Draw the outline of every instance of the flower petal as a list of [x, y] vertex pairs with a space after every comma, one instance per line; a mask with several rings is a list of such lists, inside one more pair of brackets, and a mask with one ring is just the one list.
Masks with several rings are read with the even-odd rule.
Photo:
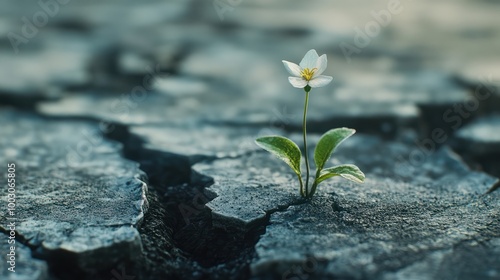
[[309, 81], [309, 86], [313, 88], [322, 87], [330, 83], [333, 79], [333, 77], [329, 76], [321, 75], [319, 76], [314, 78]]
[[299, 66], [297, 64], [283, 60], [282, 61], [287, 71], [292, 75], [298, 77], [300, 77], [301, 70]]
[[316, 61], [317, 61], [319, 57], [317, 53], [313, 48], [306, 53], [304, 57], [299, 64], [302, 69], [307, 68], [311, 69], [315, 67], [316, 67]]
[[296, 88], [303, 88], [307, 85], [307, 81], [305, 79], [297, 77], [289, 77], [288, 79], [291, 84]]
[[314, 73], [313, 78], [318, 76], [322, 74], [327, 67], [327, 58], [326, 54], [322, 54], [324, 55], [320, 56], [316, 62], [315, 69], [316, 67], [316, 71]]

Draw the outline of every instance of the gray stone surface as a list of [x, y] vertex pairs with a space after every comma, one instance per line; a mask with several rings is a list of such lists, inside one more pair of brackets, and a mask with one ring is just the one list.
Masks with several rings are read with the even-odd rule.
[[[16, 123], [16, 126], [3, 127], [0, 143], [0, 157], [5, 167], [9, 161], [16, 163], [16, 230], [19, 240], [26, 240], [27, 244], [36, 248], [37, 255], [41, 258], [49, 259], [56, 254], [65, 254], [75, 261], [75, 265], [84, 270], [93, 271], [108, 267], [120, 260], [135, 258], [141, 250], [141, 241], [136, 228], [141, 221], [147, 208], [145, 176], [136, 163], [123, 159], [120, 154], [121, 148], [118, 143], [105, 140], [99, 134], [99, 124], [86, 121], [69, 122], [62, 120], [43, 119], [34, 115], [5, 110], [0, 113], [2, 123]], [[6, 230], [7, 212], [3, 212], [0, 218], [2, 230]], [[7, 197], [2, 195], [2, 203], [6, 203]], [[5, 180], [6, 173], [2, 173]]]
[[[344, 162], [348, 160], [358, 165], [368, 175], [365, 184], [357, 184], [340, 180], [333, 180], [320, 186], [316, 197], [309, 203], [291, 206], [284, 211], [271, 214], [270, 224], [256, 246], [257, 258], [251, 265], [252, 275], [272, 277], [292, 277], [296, 272], [311, 276], [315, 279], [403, 279], [422, 272], [421, 279], [452, 279], [458, 272], [463, 279], [495, 279], [500, 271], [498, 260], [500, 230], [499, 193], [483, 194], [498, 180], [487, 175], [471, 171], [452, 153], [446, 148], [437, 152], [418, 165], [406, 165], [398, 159], [411, 154], [413, 147], [395, 143], [388, 144], [376, 139], [360, 136], [350, 139], [333, 160]], [[468, 266], [469, 259], [475, 259], [481, 266]], [[380, 154], [367, 156], [367, 152], [375, 150]]]
[[[430, 204], [428, 200], [444, 200], [440, 197], [395, 203], [386, 203], [376, 199], [369, 203], [364, 203], [359, 200], [349, 200], [340, 196], [318, 196], [311, 204], [292, 206], [285, 212], [273, 214], [266, 232], [256, 246], [258, 258], [251, 266], [254, 275], [270, 277], [262, 279], [275, 279], [282, 276], [309, 275], [315, 279], [408, 279], [409, 275], [420, 275], [421, 279], [453, 279], [459, 275], [463, 279], [497, 279], [500, 268], [498, 262], [498, 197], [462, 201], [463, 205], [448, 201]], [[469, 265], [471, 261], [482, 264], [477, 266]]]
[[145, 142], [144, 147], [154, 150], [158, 150], [176, 153], [191, 157], [191, 158], [204, 157], [214, 158], [237, 157], [260, 149], [254, 142], [255, 137], [270, 134], [284, 134], [283, 130], [276, 128], [252, 128], [219, 126], [194, 124], [192, 125], [179, 126], [157, 125], [151, 125], [135, 126], [131, 127], [130, 132], [142, 138]]
[[299, 185], [296, 175], [284, 164], [264, 153], [257, 153], [234, 159], [221, 159], [209, 164], [198, 164], [194, 166], [194, 170], [208, 176], [214, 178], [214, 184], [208, 188], [208, 191], [215, 193], [216, 197], [205, 205], [211, 210], [214, 227], [223, 227], [231, 226], [244, 230], [248, 230], [253, 226], [264, 221], [269, 213], [286, 207], [291, 204], [300, 200], [298, 195]]
[[[372, 184], [381, 184], [380, 188], [388, 188], [387, 191], [392, 192], [392, 188], [410, 189], [419, 192], [422, 186], [449, 191], [453, 188], [457, 195], [466, 194], [483, 195], [497, 180], [484, 174], [468, 170], [460, 161], [457, 156], [447, 149], [438, 151], [428, 157], [424, 156], [421, 161], [416, 161], [414, 155], [420, 155], [418, 147], [400, 143], [388, 143], [377, 138], [357, 134], [342, 145], [331, 160], [331, 165], [336, 165], [344, 163], [354, 163], [370, 176], [366, 184], [356, 185], [358, 191], [366, 189], [363, 193], [371, 192], [373, 188]], [[240, 223], [245, 229], [256, 221], [264, 219], [265, 215], [292, 204], [300, 203], [299, 190], [299, 185], [295, 175], [284, 163], [270, 155], [261, 152], [230, 159], [220, 159], [213, 162], [196, 164], [193, 169], [203, 174], [214, 178], [214, 184], [207, 189], [213, 192], [218, 196], [206, 205], [210, 208], [218, 225], [224, 225], [226, 217], [234, 224]], [[324, 192], [323, 187], [329, 185], [325, 183], [319, 186], [318, 192]], [[416, 195], [407, 193], [411, 197]], [[377, 154], [370, 153], [376, 150]], [[391, 196], [384, 199], [394, 198]]]
[[[7, 280], [49, 280], [48, 266], [46, 262], [32, 257], [31, 250], [27, 247], [18, 242], [11, 244], [7, 243], [8, 235], [2, 234], [0, 236], [3, 240], [0, 244], [0, 249], [2, 253], [2, 260], [0, 263], [0, 278]], [[8, 261], [10, 261], [10, 256], [6, 256], [7, 254], [11, 254], [11, 246], [15, 247], [15, 260], [13, 271], [8, 270], [11, 266]]]

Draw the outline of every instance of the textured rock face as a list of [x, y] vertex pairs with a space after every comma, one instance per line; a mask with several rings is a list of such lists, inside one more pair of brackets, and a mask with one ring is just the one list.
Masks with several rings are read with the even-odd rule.
[[297, 195], [299, 188], [296, 175], [290, 172], [284, 164], [262, 153], [258, 153], [234, 159], [226, 159], [218, 160], [210, 164], [199, 164], [195, 166], [195, 170], [203, 174], [214, 178], [215, 183], [207, 189], [218, 196], [205, 205], [212, 210], [213, 226], [220, 227], [232, 226], [247, 230], [257, 223], [264, 223], [269, 212], [284, 208], [300, 199]]
[[255, 128], [221, 126], [193, 124], [185, 126], [151, 125], [139, 126], [131, 127], [131, 133], [140, 136], [145, 142], [145, 147], [151, 149], [177, 153], [188, 156], [195, 160], [198, 158], [215, 158], [236, 157], [253, 152], [259, 149], [254, 142], [255, 135], [263, 135], [267, 133], [284, 134], [283, 130], [276, 128], [265, 128], [261, 129]]
[[[418, 166], [408, 165], [404, 174], [398, 174], [398, 156], [410, 153], [412, 147], [396, 144], [388, 144], [372, 138], [358, 137], [349, 142], [362, 148], [347, 147], [339, 150], [337, 158], [344, 162], [350, 159], [366, 172], [367, 180], [363, 185], [339, 180], [321, 184], [317, 196], [311, 202], [293, 206], [271, 215], [270, 224], [256, 246], [257, 260], [251, 264], [252, 274], [268, 279], [301, 277], [305, 275], [318, 279], [408, 279], [417, 275], [423, 279], [451, 279], [459, 275], [463, 279], [494, 279], [500, 275], [499, 255], [500, 209], [499, 194], [482, 195], [498, 180], [487, 175], [470, 171], [447, 149], [440, 150]], [[367, 157], [364, 151], [378, 150], [384, 157]], [[481, 265], [468, 265], [471, 258]]]
[[[413, 279], [418, 276], [422, 279], [451, 279], [458, 276], [462, 279], [497, 279], [500, 269], [498, 262], [499, 243], [498, 232], [498, 203], [493, 199], [474, 201], [465, 205], [447, 202], [426, 207], [427, 203], [417, 203], [407, 202], [403, 205], [378, 203], [366, 204], [359, 201], [340, 199], [332, 195], [318, 197], [313, 203], [290, 207], [287, 211], [271, 215], [271, 224], [257, 245], [258, 260], [251, 265], [253, 274], [268, 279], [301, 277], [305, 275], [317, 279]], [[479, 265], [470, 265], [471, 261]]]
[[[249, 265], [255, 279], [349, 279], [444, 279], [459, 277], [463, 279], [494, 279], [500, 275], [499, 257], [500, 207], [499, 194], [483, 195], [499, 180], [485, 174], [469, 170], [454, 153], [445, 147], [419, 161], [414, 156], [420, 147], [401, 143], [383, 141], [375, 137], [356, 135], [334, 154], [331, 164], [354, 163], [366, 172], [367, 180], [363, 185], [337, 179], [321, 184], [317, 196], [310, 202], [301, 201], [298, 194], [298, 184], [294, 175], [285, 164], [266, 154], [260, 153], [247, 155], [233, 159], [219, 159], [207, 164], [201, 163], [194, 166], [196, 171], [214, 178], [214, 184], [207, 189], [218, 196], [205, 205], [212, 211], [213, 226], [218, 227], [237, 227], [244, 231], [267, 222], [266, 216], [270, 216], [270, 223], [256, 245], [257, 258]], [[477, 265], [470, 265], [471, 258]], [[371, 151], [378, 151], [375, 156]]]
[[[45, 119], [32, 115], [7, 110], [0, 113], [2, 123], [16, 122], [17, 126], [9, 126], [3, 129], [0, 150], [2, 162], [14, 162], [16, 166], [17, 181], [16, 194], [17, 200], [15, 214], [17, 236], [30, 246], [36, 248], [35, 255], [46, 260], [64, 255], [71, 260], [69, 264], [88, 271], [97, 271], [111, 266], [120, 260], [135, 258], [141, 252], [141, 240], [135, 227], [140, 223], [147, 208], [145, 178], [144, 174], [138, 169], [138, 164], [123, 159], [120, 155], [120, 144], [103, 139], [99, 132], [99, 125], [90, 122], [80, 121], [70, 123], [63, 121]], [[7, 216], [4, 212], [1, 217], [2, 230], [6, 230]], [[2, 201], [6, 203], [6, 197], [2, 196]]]
[[[346, 141], [335, 153], [329, 164], [356, 163], [366, 174], [368, 179], [363, 185], [337, 179], [321, 184], [317, 196], [310, 202], [305, 202], [299, 198], [297, 179], [285, 164], [264, 152], [238, 153], [239, 147], [213, 138], [212, 130], [207, 128], [194, 133], [193, 143], [201, 142], [207, 150], [186, 150], [186, 154], [210, 156], [211, 161], [196, 163], [193, 167], [195, 171], [213, 178], [215, 182], [206, 189], [213, 198], [205, 204], [211, 212], [211, 227], [228, 230], [236, 228], [246, 233], [269, 222], [264, 233], [256, 244], [256, 257], [250, 264], [251, 273], [255, 279], [333, 279], [409, 279], [417, 277], [424, 279], [452, 279], [458, 275], [464, 279], [495, 279], [500, 271], [497, 261], [500, 257], [498, 244], [500, 228], [499, 193], [484, 195], [498, 180], [483, 173], [471, 171], [447, 146], [426, 155], [417, 144], [385, 141], [376, 137], [359, 134]], [[132, 131], [147, 140], [145, 145], [151, 149], [173, 150], [182, 149], [179, 145], [160, 137], [169, 128], [158, 126]], [[220, 126], [218, 133], [233, 144], [256, 132], [242, 130], [237, 136]], [[211, 151], [222, 151], [226, 154], [237, 153], [233, 158], [214, 156]], [[309, 135], [312, 142], [317, 141], [318, 135]], [[289, 136], [300, 143], [298, 135]], [[178, 132], [177, 136], [182, 138], [183, 132]], [[471, 259], [475, 260], [475, 265], [470, 265]]]

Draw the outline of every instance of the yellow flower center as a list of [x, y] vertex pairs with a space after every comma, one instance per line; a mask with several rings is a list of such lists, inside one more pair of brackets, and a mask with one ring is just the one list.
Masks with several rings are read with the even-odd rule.
[[314, 74], [317, 69], [317, 68], [310, 69], [308, 68], [304, 68], [303, 70], [302, 68], [301, 74], [300, 72], [301, 77], [305, 79], [306, 81], [310, 81], [312, 78]]

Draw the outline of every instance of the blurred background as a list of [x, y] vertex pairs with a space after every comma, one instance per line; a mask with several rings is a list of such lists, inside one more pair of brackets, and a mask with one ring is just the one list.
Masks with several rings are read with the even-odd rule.
[[87, 115], [128, 124], [221, 122], [266, 125], [275, 118], [288, 128], [299, 124], [303, 101], [303, 92], [290, 86], [281, 59], [298, 62], [308, 49], [315, 48], [321, 56], [325, 52], [330, 60], [325, 74], [335, 77], [332, 85], [314, 91], [310, 105], [311, 130], [320, 131], [333, 125], [350, 125], [362, 130], [390, 135], [407, 126], [415, 127], [430, 108], [438, 105], [446, 108], [470, 98], [475, 84], [497, 84], [500, 79], [500, 4], [496, 1], [378, 1], [303, 1], [291, 0], [259, 1], [232, 0], [196, 1], [90, 1], [52, 0], [4, 2], [0, 11], [0, 99], [2, 104], [32, 109], [47, 115]]

